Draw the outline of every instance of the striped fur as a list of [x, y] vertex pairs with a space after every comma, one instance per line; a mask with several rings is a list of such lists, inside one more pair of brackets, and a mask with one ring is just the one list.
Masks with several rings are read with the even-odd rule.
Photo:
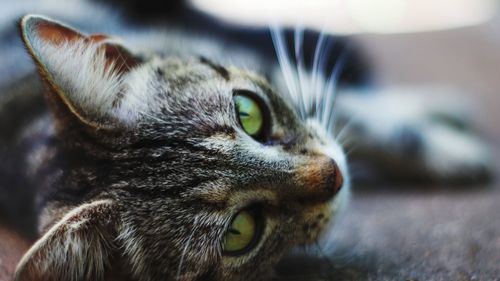
[[[53, 114], [40, 119], [48, 125], [33, 128], [44, 133], [40, 145], [29, 150], [31, 176], [36, 182], [38, 209], [41, 215], [39, 228], [42, 236], [19, 264], [17, 280], [101, 280], [108, 277], [115, 268], [123, 268], [124, 273], [134, 280], [259, 280], [270, 275], [273, 266], [285, 252], [293, 246], [314, 243], [329, 225], [348, 194], [349, 181], [344, 154], [339, 145], [329, 137], [326, 129], [314, 119], [301, 116], [268, 81], [254, 72], [194, 55], [156, 55], [150, 52], [133, 52], [99, 35], [86, 35], [58, 22], [39, 16], [27, 16], [21, 21], [24, 41], [48, 87], [46, 99]], [[239, 210], [256, 205], [261, 207], [266, 226], [257, 245], [243, 256], [229, 256], [222, 253], [222, 244], [231, 219]], [[257, 142], [242, 130], [236, 117], [232, 92], [244, 89], [259, 96], [269, 108], [272, 126], [270, 140], [264, 143]], [[114, 56], [103, 44], [115, 45], [125, 56]], [[343, 178], [343, 185], [339, 192], [329, 186]], [[115, 67], [132, 60], [138, 63], [126, 68]], [[90, 259], [91, 263], [81, 263], [85, 259]]]

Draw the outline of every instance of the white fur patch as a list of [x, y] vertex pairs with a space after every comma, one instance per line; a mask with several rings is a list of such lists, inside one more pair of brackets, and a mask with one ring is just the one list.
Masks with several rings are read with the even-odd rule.
[[69, 42], [59, 45], [54, 45], [35, 37], [30, 37], [31, 48], [52, 79], [63, 92], [67, 99], [78, 113], [83, 113], [84, 117], [88, 117], [98, 119], [111, 117], [127, 124], [134, 123], [140, 115], [139, 113], [148, 110], [146, 95], [152, 90], [152, 68], [147, 65], [141, 65], [121, 75], [114, 71], [113, 63], [105, 68], [107, 62], [103, 50], [99, 48], [99, 44], [90, 44], [83, 41]]
[[154, 76], [153, 72], [154, 72], [152, 65], [146, 64], [133, 69], [124, 76], [122, 80], [123, 97], [121, 101], [120, 107], [113, 109], [113, 116], [120, 120], [125, 121], [125, 123], [133, 123], [139, 119], [142, 115], [147, 114], [150, 110], [150, 94], [155, 93], [155, 88], [159, 87], [158, 82], [152, 79]]
[[35, 53], [42, 64], [70, 101], [77, 106], [87, 114], [102, 117], [109, 111], [120, 90], [120, 86], [122, 81], [119, 75], [113, 71], [113, 67], [105, 68], [106, 62], [104, 52], [98, 50], [98, 46], [94, 44], [89, 44], [82, 41], [71, 43], [68, 42], [58, 46], [47, 43], [39, 39], [31, 40], [32, 47]]
[[[89, 226], [88, 224], [92, 223], [85, 213], [91, 210], [101, 209], [101, 211], [112, 207], [112, 201], [108, 200], [100, 200], [77, 207], [70, 211], [58, 222], [46, 232], [44, 236], [37, 241], [28, 251], [23, 257], [19, 263], [16, 270], [16, 280], [25, 280], [26, 277], [45, 277], [48, 275], [57, 280], [62, 277], [65, 280], [81, 280], [92, 276], [98, 280], [102, 277], [108, 253], [107, 245], [108, 241], [99, 241], [95, 238], [105, 239], [99, 229], [95, 229], [96, 232], [94, 237], [89, 237], [80, 233], [80, 228]], [[64, 272], [59, 270], [65, 266]], [[91, 261], [87, 260], [88, 257], [92, 257]]]

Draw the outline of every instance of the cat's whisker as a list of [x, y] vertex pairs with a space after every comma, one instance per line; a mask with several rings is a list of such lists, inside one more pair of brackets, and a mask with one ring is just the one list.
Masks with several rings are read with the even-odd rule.
[[182, 268], [184, 260], [184, 258], [191, 243], [192, 238], [194, 234], [196, 231], [196, 229], [198, 221], [199, 216], [195, 216], [193, 224], [193, 229], [183, 249], [178, 267], [176, 276], [176, 280], [179, 280], [179, 278], [181, 275]]
[[319, 122], [321, 122], [321, 117], [325, 109], [325, 105], [324, 101], [325, 91], [326, 68], [328, 60], [328, 57], [334, 44], [334, 42], [331, 38], [327, 38], [324, 44], [324, 47], [321, 47], [319, 56], [318, 57], [318, 61], [316, 81], [316, 90], [315, 88], [317, 100], [319, 110], [318, 110], [316, 115]]
[[283, 74], [288, 91], [291, 98], [295, 105], [298, 109], [301, 116], [304, 117], [303, 107], [296, 83], [296, 75], [293, 71], [291, 65], [292, 63], [290, 59], [288, 50], [282, 30], [276, 26], [271, 26], [270, 30], [273, 43], [278, 59], [279, 66]]
[[315, 244], [316, 247], [320, 257], [322, 258], [326, 261], [327, 265], [331, 270], [328, 270], [327, 273], [331, 273], [326, 277], [333, 277], [329, 275], [333, 272], [335, 268], [334, 263], [329, 255], [325, 253], [324, 249], [320, 246], [318, 241], [316, 241]]
[[342, 140], [335, 140], [337, 141], [339, 145], [344, 151], [348, 149], [350, 149], [354, 146], [359, 144], [357, 142], [356, 144], [356, 139], [352, 137], [348, 136], [350, 137], [343, 138]]
[[324, 101], [326, 92], [325, 93], [326, 75], [326, 68], [329, 56], [334, 45], [335, 41], [331, 38], [327, 38], [319, 56], [317, 82], [316, 80], [317, 85], [316, 94], [318, 102], [319, 109], [316, 115], [319, 122], [321, 122], [321, 117], [324, 111], [326, 106]]
[[342, 141], [338, 141], [339, 145], [345, 150], [346, 149], [350, 149], [351, 146], [355, 144], [355, 139], [351, 138], [347, 138]]
[[351, 153], [353, 153], [359, 146], [359, 145], [355, 143], [356, 144], [350, 145], [349, 149], [345, 152], [346, 157], [349, 157]]
[[337, 60], [329, 78], [327, 83], [326, 92], [325, 110], [322, 116], [322, 124], [328, 128], [328, 133], [331, 133], [331, 127], [327, 126], [332, 122], [332, 117], [334, 105], [335, 98], [337, 91], [337, 86], [339, 77], [342, 70], [345, 65], [346, 60], [350, 53], [348, 46], [347, 45], [342, 52]]
[[[327, 252], [331, 253], [335, 243], [333, 239], [329, 239], [325, 241], [322, 241], [322, 245], [318, 245], [321, 249], [322, 253]], [[332, 234], [328, 233], [328, 236], [332, 236], [330, 235]], [[332, 231], [328, 231], [330, 232]]]
[[325, 35], [324, 31], [321, 31], [321, 32], [318, 39], [317, 40], [313, 59], [311, 81], [312, 79], [312, 88], [311, 92], [313, 93], [314, 105], [314, 110], [316, 118], [318, 116], [319, 104], [320, 104], [318, 100], [320, 95], [319, 89], [318, 88], [320, 83], [318, 83], [319, 77], [318, 79], [319, 71], [319, 60], [320, 56], [323, 51], [323, 47], [325, 39]]
[[299, 90], [299, 94], [301, 99], [304, 113], [306, 117], [308, 117], [311, 106], [312, 101], [308, 91], [307, 86], [305, 75], [305, 70], [303, 54], [304, 32], [303, 27], [297, 26], [294, 31], [295, 62], [295, 66], [297, 74], [297, 81]]
[[354, 115], [353, 117], [349, 118], [349, 121], [346, 122], [338, 132], [334, 135], [334, 139], [341, 143], [343, 142], [346, 137], [350, 135], [350, 131], [357, 122], [357, 120]]
[[[331, 124], [331, 129], [333, 133], [336, 137], [334, 138], [340, 141], [341, 141], [347, 136], [351, 133], [354, 128], [359, 121], [356, 114], [353, 114], [347, 118], [347, 121], [345, 120], [347, 116], [338, 111], [335, 111], [332, 116], [332, 119], [330, 120]], [[336, 102], [334, 102], [335, 106]]]
[[[328, 238], [322, 246], [322, 251], [328, 253], [327, 255], [331, 260], [335, 260], [334, 265], [338, 267], [343, 265], [341, 264], [347, 264], [355, 258], [356, 254], [362, 246], [359, 239], [354, 243], [350, 243], [349, 245], [345, 245], [342, 243], [344, 234], [340, 229], [332, 226], [327, 230], [325, 237], [329, 237]], [[353, 170], [350, 166], [348, 170]], [[345, 219], [345, 217], [341, 217], [341, 219]]]
[[154, 120], [160, 123], [164, 124], [168, 124], [168, 122], [164, 120], [152, 115], [142, 111], [138, 111], [139, 113], [140, 114], [152, 120]]

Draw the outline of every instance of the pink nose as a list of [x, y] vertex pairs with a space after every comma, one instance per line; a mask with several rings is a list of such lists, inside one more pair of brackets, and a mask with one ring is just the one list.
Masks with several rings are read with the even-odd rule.
[[331, 189], [335, 193], [334, 194], [338, 193], [341, 189], [343, 185], [343, 177], [341, 172], [335, 161], [331, 158], [331, 165], [334, 166], [333, 170], [331, 175], [328, 176], [327, 181], [327, 188]]
[[299, 186], [298, 188], [301, 195], [308, 197], [313, 197], [320, 198], [325, 200], [329, 199], [339, 192], [343, 185], [343, 176], [336, 162], [327, 156], [322, 155], [320, 156], [314, 156], [306, 161], [296, 169], [296, 175]]

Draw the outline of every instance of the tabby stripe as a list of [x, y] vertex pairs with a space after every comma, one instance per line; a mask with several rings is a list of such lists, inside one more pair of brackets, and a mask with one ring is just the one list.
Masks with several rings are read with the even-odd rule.
[[210, 67], [225, 79], [226, 81], [230, 79], [229, 71], [227, 69], [220, 65], [216, 64], [213, 62], [204, 57], [200, 57], [200, 62], [209, 66]]

